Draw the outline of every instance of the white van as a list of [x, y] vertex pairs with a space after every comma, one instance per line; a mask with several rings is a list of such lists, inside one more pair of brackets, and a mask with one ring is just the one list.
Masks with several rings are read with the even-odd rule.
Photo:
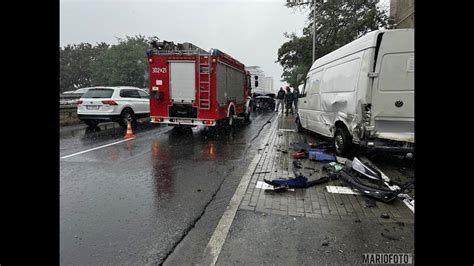
[[350, 43], [316, 60], [310, 69], [306, 78], [299, 102], [298, 115], [296, 121], [299, 130], [306, 129], [334, 139], [334, 144], [337, 155], [349, 155], [355, 145], [381, 150], [387, 150], [401, 152], [413, 152], [414, 146], [414, 29], [397, 29], [395, 30], [379, 30], [373, 31]]

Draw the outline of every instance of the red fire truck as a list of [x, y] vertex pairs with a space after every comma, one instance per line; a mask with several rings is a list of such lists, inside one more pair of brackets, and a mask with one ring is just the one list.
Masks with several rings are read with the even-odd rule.
[[195, 126], [199, 125], [210, 126], [223, 125], [232, 126], [236, 119], [249, 119], [250, 109], [249, 105], [251, 92], [250, 81], [250, 75], [245, 69], [244, 65], [229, 55], [217, 49], [212, 49], [208, 52], [190, 43], [175, 44], [171, 42], [151, 42], [154, 48], [147, 51], [149, 66], [150, 94], [150, 114], [151, 122], [180, 126]]

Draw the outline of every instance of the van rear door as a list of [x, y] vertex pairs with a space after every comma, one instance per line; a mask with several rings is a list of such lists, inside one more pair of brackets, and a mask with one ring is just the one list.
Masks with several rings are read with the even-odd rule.
[[376, 74], [374, 80], [372, 94], [372, 112], [371, 125], [374, 125], [375, 136], [379, 138], [410, 142], [414, 143], [414, 29], [386, 31], [382, 37], [378, 52], [375, 70]]
[[196, 87], [195, 70], [196, 61], [170, 61], [170, 95], [171, 99], [175, 102], [191, 102], [195, 100]]

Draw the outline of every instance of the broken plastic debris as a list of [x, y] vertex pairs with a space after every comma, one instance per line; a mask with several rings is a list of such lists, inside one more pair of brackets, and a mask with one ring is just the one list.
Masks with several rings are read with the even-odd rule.
[[329, 165], [333, 166], [335, 170], [335, 171], [339, 171], [343, 169], [344, 166], [338, 163], [334, 162], [330, 162]]
[[365, 200], [365, 207], [369, 208], [377, 206], [376, 205], [376, 203], [374, 199], [366, 197]]
[[343, 194], [347, 194], [360, 195], [360, 193], [354, 190], [349, 187], [335, 186], [326, 186], [327, 191], [330, 193]]
[[367, 165], [362, 163], [357, 157], [355, 157], [352, 162], [352, 169], [353, 169], [367, 177], [374, 180], [381, 180], [382, 178], [382, 176], [380, 172]]
[[381, 216], [381, 218], [388, 219], [391, 217], [386, 213], [382, 213]]
[[335, 155], [324, 152], [324, 150], [318, 149], [310, 149], [308, 152], [308, 157], [310, 160], [321, 161], [336, 161], [336, 157]]
[[384, 202], [389, 202], [396, 198], [398, 194], [402, 193], [411, 184], [409, 183], [405, 184], [401, 189], [395, 191], [388, 189], [386, 189], [380, 186], [378, 187], [374, 187], [373, 184], [367, 184], [362, 180], [358, 177], [358, 172], [354, 171], [351, 169], [344, 168], [344, 169], [340, 171], [337, 175], [339, 179], [350, 187], [357, 190], [365, 193], [365, 195], [375, 198]]

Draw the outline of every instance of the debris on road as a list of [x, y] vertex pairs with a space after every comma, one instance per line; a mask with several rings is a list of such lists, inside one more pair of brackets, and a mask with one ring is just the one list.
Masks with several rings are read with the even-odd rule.
[[382, 232], [381, 235], [386, 238], [392, 240], [398, 241], [401, 239], [398, 237], [396, 237]]
[[293, 167], [296, 168], [302, 168], [301, 163], [302, 162], [297, 161], [293, 161]]
[[398, 196], [410, 210], [414, 213], [414, 202], [415, 200], [408, 195], [406, 194], [399, 194]]
[[296, 159], [305, 158], [307, 158], [307, 156], [305, 152], [301, 151], [297, 152], [294, 152], [290, 153], [290, 157], [291, 156]]
[[307, 179], [305, 176], [299, 175], [294, 178], [290, 179], [279, 179], [271, 180], [264, 179], [264, 182], [275, 187], [282, 186], [286, 186], [294, 188], [306, 188], [307, 186]]
[[400, 221], [397, 221], [396, 224], [400, 226], [405, 226], [405, 223]]
[[[381, 172], [367, 160], [363, 163], [355, 157], [353, 161], [347, 160], [345, 168], [338, 172], [338, 178], [344, 183], [350, 187], [368, 196], [387, 203], [394, 199], [411, 185], [415, 181], [413, 180], [408, 182], [396, 189], [386, 188], [388, 184], [383, 177]], [[389, 181], [388, 177], [385, 178]]]
[[381, 218], [388, 219], [391, 217], [386, 213], [382, 213], [381, 216]]
[[375, 180], [379, 180], [383, 179], [381, 174], [378, 170], [374, 169], [370, 162], [371, 161], [366, 160], [363, 164], [356, 156], [353, 160], [351, 165], [352, 169], [353, 169], [371, 179]]
[[308, 188], [318, 184], [320, 184], [328, 182], [328, 181], [336, 178], [336, 176], [334, 175], [320, 177], [319, 179], [308, 181], [308, 180], [305, 176], [301, 175], [297, 175], [295, 178], [289, 179], [280, 179], [270, 180], [264, 179], [264, 182], [275, 187], [284, 186], [286, 186], [290, 188]]
[[311, 149], [311, 146], [306, 143], [291, 143], [290, 145], [292, 146], [295, 151], [309, 151], [307, 150]]
[[329, 243], [326, 239], [322, 241], [321, 245], [324, 246], [328, 246], [329, 244]]
[[338, 172], [344, 168], [345, 167], [341, 164], [334, 162], [330, 162], [322, 167], [322, 170], [325, 171], [330, 174], [334, 174], [334, 173]]
[[376, 201], [373, 199], [369, 197], [365, 197], [365, 207], [370, 208], [378, 206], [376, 205]]
[[335, 186], [326, 186], [326, 190], [330, 193], [343, 194], [347, 194], [360, 195], [360, 193], [354, 190], [349, 187]]
[[333, 148], [335, 146], [332, 143], [328, 142], [320, 142], [316, 144], [310, 143], [308, 144], [313, 148], [322, 149], [326, 149], [325, 150]]
[[286, 186], [273, 186], [261, 181], [257, 181], [255, 188], [262, 189], [267, 192], [280, 192], [289, 191], [293, 191], [295, 190]]
[[310, 149], [308, 152], [308, 156], [309, 160], [320, 161], [336, 161], [336, 156], [332, 154], [326, 153], [325, 150], [319, 149]]

